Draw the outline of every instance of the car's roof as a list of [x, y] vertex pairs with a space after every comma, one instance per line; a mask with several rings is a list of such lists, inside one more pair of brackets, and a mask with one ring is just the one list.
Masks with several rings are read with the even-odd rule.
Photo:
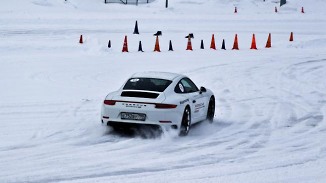
[[174, 80], [176, 78], [181, 76], [182, 77], [187, 77], [181, 74], [166, 72], [147, 71], [145, 72], [139, 72], [132, 75], [133, 78], [141, 77], [144, 78], [156, 78], [170, 80]]

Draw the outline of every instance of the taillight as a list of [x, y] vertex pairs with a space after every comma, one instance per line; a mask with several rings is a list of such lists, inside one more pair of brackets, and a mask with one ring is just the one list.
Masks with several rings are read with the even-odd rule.
[[114, 100], [104, 100], [104, 104], [109, 105], [115, 105], [116, 101]]
[[168, 104], [155, 104], [155, 108], [164, 109], [176, 108], [177, 106], [178, 105]]

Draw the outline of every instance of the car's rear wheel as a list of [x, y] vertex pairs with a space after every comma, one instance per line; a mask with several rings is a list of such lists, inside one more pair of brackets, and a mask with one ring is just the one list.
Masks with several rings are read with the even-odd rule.
[[207, 112], [207, 120], [211, 123], [213, 122], [215, 111], [215, 99], [213, 95], [210, 99]]
[[190, 129], [191, 123], [191, 115], [190, 108], [188, 107], [186, 107], [184, 111], [181, 123], [180, 131], [179, 135], [181, 136], [185, 136], [188, 135]]

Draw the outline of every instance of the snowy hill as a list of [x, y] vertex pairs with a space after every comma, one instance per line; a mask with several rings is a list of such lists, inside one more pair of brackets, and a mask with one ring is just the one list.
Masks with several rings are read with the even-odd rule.
[[[70, 182], [244, 182], [257, 183], [266, 182], [321, 183], [325, 181], [326, 159], [326, 82], [326, 17], [324, 0], [288, 0], [286, 5], [280, 7], [277, 0], [252, 0], [248, 1], [232, 0], [169, 0], [169, 8], [165, 8], [165, 0], [157, 0], [151, 3], [137, 5], [106, 4], [101, 0], [12, 0], [2, 2], [0, 8], [0, 79], [0, 182]], [[193, 127], [187, 137], [181, 138], [173, 132], [167, 132], [156, 138], [127, 137], [113, 132], [100, 123], [100, 108], [106, 94], [119, 88], [126, 78], [135, 72], [151, 70], [175, 72], [188, 75], [200, 86], [210, 88], [216, 95], [216, 115], [213, 124], [202, 123]], [[161, 53], [153, 52], [155, 40], [154, 33], [159, 30], [164, 33], [160, 38]], [[188, 33], [193, 33], [195, 37], [192, 41], [193, 51], [186, 51]], [[128, 35], [129, 53], [121, 53], [124, 35]], [[238, 34], [240, 50], [232, 50], [234, 35]], [[255, 34], [258, 50], [250, 50], [252, 34]], [[270, 32], [272, 36], [272, 48], [264, 48]], [[214, 33], [217, 50], [208, 49]], [[140, 35], [132, 34], [137, 19]], [[139, 40], [143, 45], [144, 53], [137, 52]], [[170, 39], [173, 43], [174, 52], [167, 51]], [[223, 38], [226, 42], [226, 50], [220, 50]], [[294, 42], [289, 42], [290, 32], [294, 32]], [[200, 40], [204, 40], [205, 50], [200, 49]], [[80, 35], [84, 35], [83, 44], [78, 43]], [[111, 49], [107, 47], [109, 39], [112, 43]], [[305, 13], [300, 13], [303, 6]], [[238, 12], [234, 13], [235, 6]]]

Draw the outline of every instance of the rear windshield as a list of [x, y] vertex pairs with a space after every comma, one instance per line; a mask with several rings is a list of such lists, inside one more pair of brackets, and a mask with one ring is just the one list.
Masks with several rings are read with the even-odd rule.
[[172, 82], [173, 81], [168, 80], [152, 78], [132, 78], [130, 79], [129, 79], [123, 88], [123, 90], [142, 90], [159, 92], [163, 92]]

